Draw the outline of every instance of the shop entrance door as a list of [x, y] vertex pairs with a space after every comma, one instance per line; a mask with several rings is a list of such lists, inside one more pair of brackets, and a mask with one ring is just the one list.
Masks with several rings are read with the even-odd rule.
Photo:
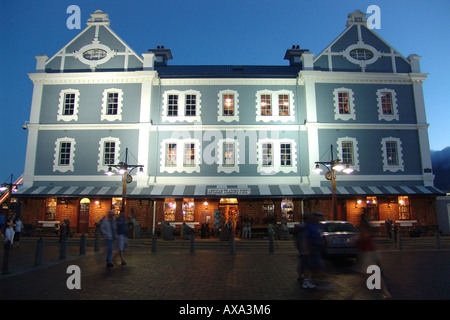
[[90, 200], [86, 198], [83, 198], [80, 202], [79, 210], [78, 223], [78, 232], [81, 233], [88, 233], [89, 217], [89, 212]]
[[236, 227], [239, 220], [238, 219], [239, 215], [238, 206], [238, 200], [235, 198], [224, 198], [220, 200], [220, 203], [219, 208], [221, 212], [223, 224], [225, 225], [228, 221], [232, 222], [233, 226], [233, 231], [235, 234], [236, 230]]

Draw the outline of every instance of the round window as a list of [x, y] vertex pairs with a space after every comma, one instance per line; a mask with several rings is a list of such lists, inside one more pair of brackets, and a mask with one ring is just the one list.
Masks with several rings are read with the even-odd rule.
[[373, 52], [369, 50], [360, 48], [352, 50], [351, 50], [349, 54], [351, 58], [355, 59], [356, 60], [369, 60], [373, 58], [374, 56]]
[[102, 49], [94, 48], [95, 49], [90, 49], [84, 52], [83, 55], [84, 58], [91, 61], [98, 60], [100, 60], [106, 57], [107, 53], [106, 51]]

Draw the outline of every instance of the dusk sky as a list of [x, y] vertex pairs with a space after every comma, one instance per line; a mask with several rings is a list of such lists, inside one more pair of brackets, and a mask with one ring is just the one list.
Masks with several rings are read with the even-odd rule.
[[[35, 56], [45, 54], [50, 58], [82, 31], [90, 14], [99, 9], [108, 14], [111, 21], [111, 29], [139, 55], [159, 45], [171, 49], [174, 59], [168, 63], [174, 65], [288, 65], [288, 61], [283, 60], [286, 49], [295, 44], [317, 55], [345, 30], [347, 15], [357, 9], [365, 13], [370, 5], [378, 5], [381, 13], [381, 28], [373, 30], [405, 57], [414, 54], [421, 56], [421, 72], [429, 74], [423, 85], [431, 150], [440, 150], [450, 145], [450, 66], [447, 55], [450, 51], [450, 42], [448, 36], [450, 29], [450, 0], [444, 0], [340, 0], [276, 0], [150, 0], [146, 1], [86, 0], [38, 0], [0, 0], [0, 126], [1, 130], [0, 149], [0, 184], [8, 181], [11, 174], [16, 178], [23, 173], [26, 153], [27, 131], [22, 129], [22, 125], [29, 119], [33, 85], [27, 74], [35, 72], [36, 61]], [[79, 6], [81, 13], [81, 29], [68, 29], [67, 22], [73, 13], [67, 13], [67, 8], [72, 5]]]

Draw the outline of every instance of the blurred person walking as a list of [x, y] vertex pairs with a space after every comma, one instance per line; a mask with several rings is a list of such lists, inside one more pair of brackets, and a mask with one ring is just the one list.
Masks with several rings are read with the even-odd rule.
[[112, 258], [113, 248], [114, 244], [114, 240], [117, 239], [117, 228], [116, 224], [114, 220], [115, 212], [114, 210], [109, 210], [105, 219], [103, 219], [101, 226], [101, 231], [105, 240], [106, 248], [107, 252], [106, 257], [106, 267], [113, 267]]
[[122, 263], [120, 264], [125, 265], [127, 264], [124, 259], [123, 252], [124, 250], [127, 246], [127, 221], [125, 217], [125, 213], [121, 210], [119, 216], [116, 220], [117, 229], [118, 249], [119, 253]]
[[367, 274], [368, 266], [375, 265], [379, 267], [381, 271], [381, 280], [380, 278], [381, 286], [381, 293], [383, 298], [387, 299], [391, 298], [391, 295], [387, 288], [382, 271], [381, 266], [381, 260], [377, 251], [375, 241], [375, 237], [372, 230], [370, 225], [370, 221], [364, 212], [361, 214], [359, 227], [360, 231], [358, 238], [356, 242], [359, 251], [358, 262], [358, 271], [365, 277]]

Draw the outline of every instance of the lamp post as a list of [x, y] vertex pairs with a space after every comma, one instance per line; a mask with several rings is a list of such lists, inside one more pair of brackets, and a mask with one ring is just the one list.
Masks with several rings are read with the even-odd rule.
[[113, 175], [115, 173], [112, 171], [112, 167], [118, 169], [118, 173], [122, 175], [122, 206], [121, 210], [125, 213], [126, 203], [127, 188], [127, 184], [132, 182], [132, 178], [131, 173], [134, 169], [139, 168], [137, 172], [138, 176], [144, 174], [143, 169], [144, 165], [133, 165], [128, 163], [128, 148], [126, 148], [125, 153], [125, 161], [117, 164], [109, 164], [108, 170], [105, 174], [109, 176]]
[[319, 174], [324, 170], [320, 167], [321, 165], [327, 169], [325, 176], [327, 180], [331, 181], [332, 189], [332, 201], [331, 212], [334, 220], [337, 220], [337, 205], [336, 182], [336, 172], [343, 172], [349, 174], [353, 172], [353, 168], [350, 168], [348, 164], [342, 163], [340, 159], [334, 159], [333, 154], [333, 145], [330, 146], [331, 152], [331, 160], [328, 162], [319, 161], [315, 162], [315, 167], [314, 171]]

